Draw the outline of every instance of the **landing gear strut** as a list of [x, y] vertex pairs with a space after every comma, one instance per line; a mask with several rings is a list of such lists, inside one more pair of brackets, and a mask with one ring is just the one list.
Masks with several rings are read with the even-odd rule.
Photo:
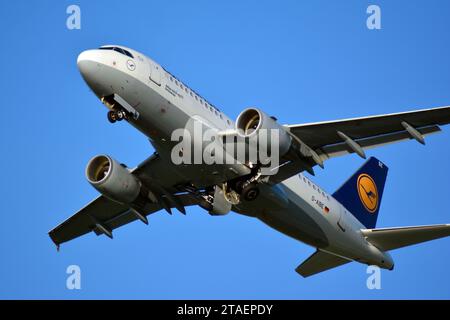
[[124, 110], [112, 110], [107, 113], [107, 117], [109, 122], [114, 123], [117, 121], [122, 121], [120, 120], [126, 119], [127, 115]]

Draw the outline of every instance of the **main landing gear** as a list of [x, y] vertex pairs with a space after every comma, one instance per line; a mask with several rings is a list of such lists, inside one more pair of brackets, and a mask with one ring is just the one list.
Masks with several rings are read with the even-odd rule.
[[258, 196], [260, 192], [257, 183], [253, 182], [245, 181], [237, 181], [235, 185], [235, 189], [240, 195], [243, 199], [247, 201], [251, 201], [255, 200]]
[[125, 111], [121, 110], [112, 110], [107, 113], [107, 115], [108, 121], [111, 123], [115, 123], [116, 121], [120, 121], [127, 118], [127, 115]]

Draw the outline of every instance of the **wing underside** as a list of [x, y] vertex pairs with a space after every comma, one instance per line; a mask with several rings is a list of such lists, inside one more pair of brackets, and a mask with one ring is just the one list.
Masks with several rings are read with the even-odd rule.
[[428, 109], [399, 113], [365, 117], [342, 120], [321, 122], [308, 124], [292, 125], [287, 126], [293, 134], [308, 146], [317, 152], [323, 160], [350, 153], [354, 153], [359, 151], [359, 147], [363, 150], [380, 146], [387, 144], [409, 139], [415, 139], [423, 142], [422, 138], [427, 135], [441, 131], [439, 126], [450, 123], [450, 107], [439, 107], [441, 108]]
[[[176, 207], [168, 201], [162, 200], [166, 202], [165, 207], [159, 203], [148, 203], [138, 211], [128, 206], [111, 200], [101, 195], [58, 226], [49, 232], [49, 235], [55, 244], [59, 246], [60, 244], [68, 241], [93, 231], [98, 235], [105, 234], [111, 238], [113, 230], [136, 220], [140, 220], [147, 223], [147, 216], [162, 209], [169, 210]], [[173, 196], [182, 207], [193, 205], [199, 202], [189, 194], [182, 194]]]
[[293, 140], [297, 150], [301, 150], [297, 156], [282, 160], [275, 174], [269, 176], [269, 182], [275, 184], [303, 171], [307, 171], [314, 176], [313, 167], [317, 165], [324, 167], [323, 162], [334, 157], [355, 153], [366, 159], [366, 150], [394, 143], [413, 139], [425, 145], [425, 137], [441, 131], [440, 126], [450, 124], [450, 107], [439, 107], [441, 108], [427, 109], [407, 112], [331, 121], [285, 126]]

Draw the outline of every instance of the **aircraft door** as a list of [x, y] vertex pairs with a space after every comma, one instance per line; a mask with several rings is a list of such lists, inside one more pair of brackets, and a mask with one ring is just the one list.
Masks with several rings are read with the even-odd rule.
[[158, 85], [161, 85], [161, 71], [159, 66], [150, 61], [149, 63], [150, 65], [150, 80], [151, 80]]

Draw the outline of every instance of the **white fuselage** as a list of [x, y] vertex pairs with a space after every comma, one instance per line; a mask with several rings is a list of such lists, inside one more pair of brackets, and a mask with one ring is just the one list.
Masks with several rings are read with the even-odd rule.
[[[131, 49], [125, 48], [132, 54], [133, 58], [112, 50], [90, 50], [82, 52], [78, 59], [78, 65], [84, 79], [99, 98], [116, 94], [120, 95], [133, 109], [137, 116], [127, 121], [147, 136], [156, 147], [164, 145], [163, 149], [169, 152], [174, 143], [170, 140], [174, 129], [185, 128], [188, 121], [194, 120], [209, 128], [221, 131], [234, 128], [234, 122], [222, 112], [192, 90], [148, 57]], [[275, 186], [263, 185], [260, 197], [255, 201], [233, 207], [234, 211], [256, 217], [283, 233], [320, 249], [348, 259], [389, 269], [393, 267], [393, 261], [389, 254], [381, 251], [366, 240], [360, 231], [364, 226], [336, 200], [303, 175], [301, 174], [292, 177]], [[244, 164], [234, 165], [231, 171], [223, 166], [193, 165], [189, 167], [180, 166], [179, 174], [189, 179], [195, 185], [221, 183], [223, 179], [231, 179], [247, 173], [248, 169]], [[278, 199], [287, 199], [284, 203]]]

